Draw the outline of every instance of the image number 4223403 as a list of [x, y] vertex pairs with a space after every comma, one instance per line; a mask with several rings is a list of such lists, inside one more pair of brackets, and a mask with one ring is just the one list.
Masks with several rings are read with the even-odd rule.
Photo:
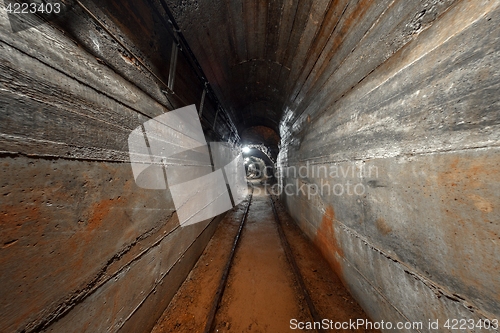
[[34, 0], [21, 1], [15, 0], [4, 0], [4, 8], [10, 22], [11, 30], [15, 33], [29, 29], [57, 19], [66, 14], [72, 6], [70, 2], [63, 2], [60, 0], [48, 0], [50, 1]]

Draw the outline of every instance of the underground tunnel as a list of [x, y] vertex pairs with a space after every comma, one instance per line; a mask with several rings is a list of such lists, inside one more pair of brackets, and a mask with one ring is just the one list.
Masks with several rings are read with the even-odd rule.
[[0, 10], [0, 332], [351, 332], [499, 332], [500, 312], [500, 0], [2, 0]]

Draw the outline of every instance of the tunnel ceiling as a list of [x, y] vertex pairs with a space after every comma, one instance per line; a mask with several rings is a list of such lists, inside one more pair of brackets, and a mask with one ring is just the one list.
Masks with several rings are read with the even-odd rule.
[[[166, 82], [171, 68], [172, 36], [179, 41], [183, 55], [176, 70], [174, 93], [166, 97], [170, 100], [164, 103], [165, 96], [152, 92], [152, 82], [140, 79], [141, 75], [134, 76], [140, 85], [155, 96], [156, 100], [172, 109], [194, 103], [200, 107], [204, 85], [208, 80], [210, 96], [215, 95], [210, 106], [205, 102], [202, 119], [206, 122], [205, 127], [215, 130], [217, 120], [227, 125], [225, 130], [217, 129], [222, 140], [243, 135], [246, 129], [261, 126], [275, 130], [282, 142], [300, 141], [302, 130], [322, 112], [337, 110], [337, 103], [351, 92], [353, 88], [390, 59], [456, 2], [456, 0], [422, 0], [409, 2], [401, 0], [317, 0], [313, 1], [285, 0], [258, 1], [254, 0], [222, 0], [212, 1], [190, 0], [158, 0], [145, 2], [123, 1], [99, 2], [94, 6], [104, 13], [100, 19], [105, 27], [110, 18], [118, 28], [115, 35], [130, 39], [131, 54], [123, 57], [142, 59], [149, 71]], [[63, 30], [73, 32], [76, 40], [94, 38], [88, 36], [71, 21]], [[195, 84], [187, 72], [193, 58], [196, 65], [195, 71], [201, 79]], [[120, 64], [114, 69], [126, 73], [131, 70], [128, 64]], [[167, 22], [173, 18], [173, 25]]]
[[[227, 0], [223, 1], [167, 0], [168, 5], [183, 33], [214, 89], [236, 122], [240, 133], [242, 129], [254, 126], [268, 126], [284, 137], [293, 132], [297, 133], [309, 122], [312, 115], [330, 107], [370, 73], [362, 68], [378, 64], [388, 59], [438, 16], [448, 9], [455, 0], [414, 1], [410, 2], [387, 0], [378, 1], [366, 0], [321, 0], [313, 1], [285, 0], [263, 1]], [[391, 22], [396, 16], [399, 23], [395, 26], [383, 26]], [[387, 49], [380, 53], [381, 46]], [[343, 88], [337, 89], [340, 84]]]
[[308, 51], [315, 41], [314, 34], [325, 34], [320, 28], [328, 7], [328, 1], [312, 6], [310, 1], [179, 1], [173, 0], [167, 2], [183, 33], [202, 66], [209, 80], [236, 120], [241, 134], [241, 129], [256, 126], [267, 126], [279, 133], [279, 123], [282, 117], [284, 105], [291, 100], [290, 96], [294, 89], [300, 89], [301, 84], [296, 76], [304, 70], [304, 60], [307, 55], [303, 51]]
[[[390, 59], [456, 2], [456, 0], [422, 0], [409, 2], [402, 0], [314, 0], [309, 1], [289, 0], [222, 0], [212, 1], [190, 0], [120, 1], [112, 0], [104, 2], [88, 0], [89, 12], [98, 13], [91, 34], [84, 29], [88, 14], [78, 8], [71, 18], [57, 24], [99, 59], [106, 58], [107, 63], [117, 72], [131, 77], [136, 85], [169, 110], [195, 103], [200, 110], [204, 99], [202, 121], [205, 129], [215, 133], [219, 140], [237, 142], [248, 128], [266, 127], [275, 131], [283, 144], [300, 144], [304, 128], [325, 111], [333, 112], [352, 89], [384, 64], [390, 63]], [[172, 61], [173, 40], [180, 48], [182, 53], [178, 61]], [[175, 86], [169, 91], [165, 90], [173, 67]], [[99, 34], [103, 45], [96, 49], [94, 40]], [[206, 91], [210, 101], [205, 101], [202, 91]], [[277, 150], [277, 144], [269, 147]], [[121, 49], [122, 43], [129, 45]]]
[[253, 126], [243, 130], [241, 136], [242, 143], [245, 145], [263, 145], [268, 150], [271, 157], [275, 160], [277, 157], [279, 151], [278, 146], [279, 148], [280, 139], [277, 133], [272, 129], [268, 127], [262, 126]]
[[245, 129], [242, 133], [241, 138], [244, 143], [263, 144], [267, 146], [278, 146], [279, 142], [279, 137], [275, 131], [268, 127], [262, 126], [256, 126], [250, 127]]

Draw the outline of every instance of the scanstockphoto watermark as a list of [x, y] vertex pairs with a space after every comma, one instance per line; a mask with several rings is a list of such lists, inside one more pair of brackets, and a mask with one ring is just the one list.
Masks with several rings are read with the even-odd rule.
[[[307, 197], [308, 200], [316, 196], [332, 196], [330, 195], [341, 196], [347, 195], [350, 196], [363, 196], [366, 192], [366, 186], [361, 182], [355, 183], [348, 180], [344, 183], [332, 183], [327, 180], [321, 179], [319, 185], [315, 184], [306, 183], [295, 178], [293, 181], [286, 184], [279, 183], [271, 185], [272, 186], [266, 185], [262, 191], [269, 191], [271, 194], [279, 196], [284, 194], [287, 196], [302, 196]], [[254, 190], [259, 195], [259, 188]]]
[[379, 170], [377, 166], [371, 165], [367, 166], [363, 163], [344, 164], [320, 165], [310, 164], [310, 162], [306, 162], [306, 164], [298, 166], [290, 166], [274, 168], [273, 166], [266, 166], [264, 169], [256, 170], [256, 177], [259, 178], [263, 176], [272, 174], [276, 177], [311, 179], [317, 178], [338, 179], [348, 179], [346, 178], [356, 179], [379, 178]]
[[[366, 194], [367, 190], [367, 186], [379, 186], [379, 171], [378, 167], [371, 165], [367, 166], [363, 163], [344, 163], [340, 165], [335, 164], [331, 165], [311, 165], [308, 161], [305, 165], [284, 167], [279, 169], [275, 177], [286, 182], [281, 181], [264, 189], [275, 195], [300, 196], [304, 196], [310, 199], [318, 195], [323, 196], [362, 196]], [[270, 174], [268, 169], [265, 174]]]
[[367, 166], [363, 163], [341, 164], [323, 165], [311, 164], [308, 160], [305, 164], [298, 166], [290, 166], [279, 168], [280, 175], [289, 178], [325, 178], [334, 179], [345, 178], [343, 179], [352, 178], [356, 178], [360, 179], [365, 178], [379, 178], [379, 171], [377, 166], [371, 165]]
[[427, 331], [466, 331], [496, 332], [499, 327], [499, 319], [481, 319], [449, 318], [445, 320], [431, 319], [424, 321], [418, 321], [394, 322], [381, 320], [375, 322], [365, 319], [352, 319], [342, 322], [329, 319], [324, 319], [320, 321], [301, 321], [294, 319], [290, 319], [290, 330], [317, 330], [321, 329], [326, 330], [346, 331], [373, 330], [406, 330], [421, 331], [425, 329]]
[[[389, 330], [393, 329], [402, 330], [421, 330], [425, 327], [423, 322], [395, 322], [385, 321], [373, 322], [369, 320], [362, 319], [358, 319], [341, 322], [328, 319], [323, 319], [322, 321], [312, 322], [308, 321], [304, 322], [299, 321], [296, 319], [290, 319], [290, 330], [334, 330], [338, 331], [341, 330], [345, 331], [374, 330]], [[432, 328], [434, 324], [429, 321], [429, 328]]]

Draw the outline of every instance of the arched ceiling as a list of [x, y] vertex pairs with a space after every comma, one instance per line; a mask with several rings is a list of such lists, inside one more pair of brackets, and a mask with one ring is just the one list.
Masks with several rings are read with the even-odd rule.
[[285, 103], [289, 102], [291, 93], [299, 88], [300, 84], [296, 79], [302, 69], [307, 52], [320, 36], [314, 37], [320, 32], [324, 16], [333, 13], [326, 10], [331, 7], [340, 8], [341, 4], [333, 5], [334, 1], [236, 1], [230, 0], [203, 1], [169, 0], [167, 3], [183, 33], [215, 90], [236, 121], [239, 130], [254, 126], [267, 126], [279, 133], [279, 124], [282, 117]]
[[264, 126], [254, 126], [252, 127], [248, 127], [244, 129], [241, 135], [241, 140], [244, 145], [258, 145], [265, 146], [272, 159], [276, 160], [279, 151], [279, 147], [280, 139], [278, 135], [273, 128], [268, 127]]
[[285, 141], [292, 137], [300, 137], [300, 133], [316, 114], [329, 110], [335, 110], [335, 104], [383, 63], [389, 59], [453, 4], [455, 0], [423, 0], [409, 1], [395, 0], [226, 0], [157, 0], [165, 1], [219, 99], [234, 121], [240, 135], [245, 128], [256, 126], [266, 126], [275, 130]]

